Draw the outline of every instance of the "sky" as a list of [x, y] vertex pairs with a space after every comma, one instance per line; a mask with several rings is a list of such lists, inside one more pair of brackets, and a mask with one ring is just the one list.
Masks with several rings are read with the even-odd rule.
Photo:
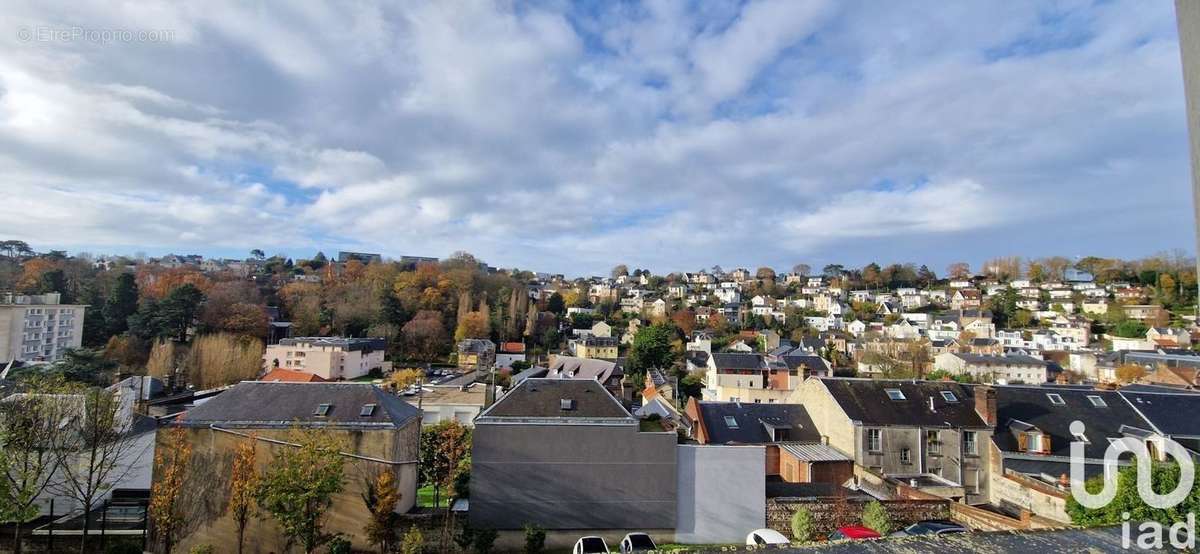
[[32, 2], [0, 0], [0, 239], [24, 239], [35, 248], [106, 253], [192, 253], [243, 258], [251, 248], [298, 257], [347, 250], [443, 257], [463, 249], [493, 265], [573, 274], [604, 274], [617, 262], [660, 272], [737, 267], [916, 262], [941, 273], [948, 263], [1000, 256], [1093, 255], [1139, 257], [1174, 248], [1194, 252], [1184, 96], [1172, 2], [1163, 1], [907, 2], [793, 0], [604, 2], [371, 1], [339, 2]]

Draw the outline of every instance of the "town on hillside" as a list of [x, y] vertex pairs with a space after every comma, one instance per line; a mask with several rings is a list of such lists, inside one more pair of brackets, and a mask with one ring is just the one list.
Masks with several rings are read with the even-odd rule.
[[[1129, 452], [1107, 465], [1106, 453], [1115, 442], [1135, 444], [1154, 460], [1155, 479], [1178, 480], [1177, 445], [1191, 458], [1200, 458], [1200, 355], [1196, 260], [1178, 253], [1136, 259], [1007, 257], [937, 269], [915, 264], [712, 268], [664, 274], [617, 264], [607, 275], [573, 276], [495, 267], [463, 251], [444, 258], [344, 251], [298, 260], [253, 249], [245, 259], [212, 259], [197, 255], [129, 256], [43, 251], [19, 240], [4, 240], [0, 253], [0, 552], [587, 552], [707, 549], [722, 545], [807, 544], [880, 538], [921, 549], [949, 533], [975, 546], [1022, 550], [1040, 537], [1107, 550], [1119, 548], [1124, 511], [1159, 517], [1135, 495], [1136, 457]], [[1076, 465], [1089, 486], [1117, 482], [1120, 507], [1089, 508], [1072, 496]]]

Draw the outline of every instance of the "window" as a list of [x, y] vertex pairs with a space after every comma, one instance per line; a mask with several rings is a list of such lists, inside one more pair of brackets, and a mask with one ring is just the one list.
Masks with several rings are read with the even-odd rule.
[[314, 415], [323, 417], [328, 415], [331, 409], [332, 405], [327, 403], [319, 404], [314, 413]]
[[877, 429], [869, 429], [867, 436], [867, 449], [871, 452], [882, 452], [882, 439], [881, 430]]
[[900, 451], [900, 463], [905, 464], [911, 464], [911, 449], [907, 448], [902, 448]]
[[566, 411], [573, 410], [575, 407], [575, 401], [572, 399], [560, 399], [560, 409]]
[[976, 432], [972, 431], [964, 431], [963, 437], [964, 451], [966, 454], [973, 455], [977, 454]]
[[941, 395], [944, 400], [951, 403], [956, 403], [958, 400], [954, 393], [950, 391], [941, 391]]
[[360, 417], [369, 417], [373, 415], [376, 408], [376, 404], [371, 403], [363, 405], [360, 411]]
[[941, 444], [939, 438], [939, 432], [936, 430], [926, 430], [926, 440], [928, 447], [928, 451], [935, 454], [940, 453], [940, 448]]
[[726, 425], [729, 429], [739, 429], [738, 423], [735, 417], [731, 416], [724, 416], [724, 421]]
[[1065, 402], [1061, 395], [1054, 393], [1049, 393], [1046, 395], [1052, 405], [1065, 405]]
[[886, 393], [891, 400], [896, 401], [905, 400], [906, 398], [900, 389], [885, 389]]
[[1086, 396], [1093, 406], [1098, 407], [1107, 407], [1107, 403], [1102, 397], [1095, 395]]

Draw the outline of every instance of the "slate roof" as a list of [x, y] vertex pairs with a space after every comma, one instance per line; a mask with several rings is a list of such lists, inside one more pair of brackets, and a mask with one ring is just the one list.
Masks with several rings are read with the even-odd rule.
[[[718, 402], [701, 401], [696, 403], [710, 444], [759, 444], [775, 442], [768, 430], [768, 425], [778, 429], [787, 429], [787, 441], [798, 441], [819, 442], [821, 438], [803, 405], [797, 404]], [[736, 428], [731, 428], [726, 422], [726, 417], [732, 417], [736, 423]]]
[[[624, 419], [632, 421], [632, 416], [601, 384], [593, 380], [579, 379], [530, 378], [525, 380], [482, 413], [479, 420], [511, 418], [549, 418]], [[563, 409], [561, 400], [574, 400], [573, 407], [567, 411]]]
[[804, 355], [787, 355], [780, 358], [789, 369], [797, 369], [802, 365], [806, 367], [810, 370], [826, 370], [830, 369], [830, 364], [824, 359], [814, 355], [808, 354]]
[[[974, 408], [973, 390], [969, 387], [955, 382], [939, 381], [881, 380], [850, 378], [818, 378], [851, 420], [859, 421], [866, 426], [880, 426], [927, 427], [940, 426], [956, 428], [987, 428], [986, 424]], [[892, 400], [887, 393], [887, 389], [899, 389], [905, 400]], [[950, 402], [943, 398], [942, 391], [950, 391], [955, 397], [957, 402]], [[933, 398], [935, 411], [929, 410], [930, 398]]]
[[382, 338], [353, 338], [331, 337], [293, 337], [281, 339], [278, 344], [286, 346], [295, 346], [304, 343], [319, 347], [323, 346], [340, 348], [349, 351], [361, 351], [368, 352], [386, 349], [386, 340]]
[[1200, 437], [1200, 395], [1185, 392], [1181, 393], [1152, 393], [1121, 390], [1120, 395], [1127, 399], [1131, 406], [1147, 420], [1152, 428], [1164, 435], [1192, 437]]
[[761, 369], [763, 366], [763, 355], [755, 353], [713, 353], [712, 356], [715, 364], [718, 369]]
[[[1085, 447], [1085, 457], [1095, 459], [1102, 458], [1111, 438], [1122, 438], [1121, 426], [1148, 428], [1144, 420], [1117, 392], [1069, 387], [997, 386], [997, 428], [992, 439], [1002, 452], [1019, 453], [1018, 440], [1010, 429], [1015, 421], [1024, 422], [1037, 428], [1050, 436], [1051, 456], [1070, 456], [1070, 444], [1074, 439], [1069, 430], [1070, 424], [1078, 419], [1085, 424], [1085, 435], [1089, 443]], [[1055, 394], [1063, 399], [1064, 405], [1054, 405], [1048, 394]], [[1087, 397], [1096, 396], [1102, 399], [1105, 406], [1097, 407]]]
[[[292, 425], [330, 427], [400, 428], [411, 419], [420, 418], [420, 412], [399, 398], [371, 384], [355, 383], [307, 383], [246, 381], [239, 384], [185, 412], [177, 421], [181, 425], [192, 427], [215, 425], [234, 428], [283, 427]], [[372, 404], [377, 406], [369, 416], [360, 415], [363, 405]], [[320, 404], [330, 404], [327, 416], [315, 415]]]
[[623, 370], [620, 364], [615, 361], [591, 358], [585, 358], [569, 356], [557, 356], [554, 362], [548, 369], [547, 377], [565, 379], [583, 379], [605, 381], [611, 377], [623, 375]]
[[707, 352], [698, 350], [690, 350], [685, 353], [685, 360], [689, 362], [698, 367], [703, 367], [707, 366], [709, 355]]
[[1003, 356], [985, 355], [966, 353], [954, 353], [954, 355], [970, 364], [977, 365], [1017, 365], [1048, 366], [1047, 362], [1027, 355], [1007, 355]]

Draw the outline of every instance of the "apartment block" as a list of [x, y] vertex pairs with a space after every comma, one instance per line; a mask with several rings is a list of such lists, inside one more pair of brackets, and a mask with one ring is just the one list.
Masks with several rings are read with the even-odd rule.
[[61, 304], [61, 293], [49, 293], [38, 295], [20, 295], [5, 293], [0, 295], [0, 364], [14, 360], [31, 361], [58, 361], [68, 349], [80, 348], [86, 305], [74, 304]]
[[352, 379], [368, 375], [374, 368], [384, 372], [390, 369], [390, 362], [385, 362], [386, 341], [382, 338], [299, 337], [282, 339], [276, 344], [268, 346], [264, 354], [264, 366], [267, 371], [278, 368], [307, 372], [329, 381]]

